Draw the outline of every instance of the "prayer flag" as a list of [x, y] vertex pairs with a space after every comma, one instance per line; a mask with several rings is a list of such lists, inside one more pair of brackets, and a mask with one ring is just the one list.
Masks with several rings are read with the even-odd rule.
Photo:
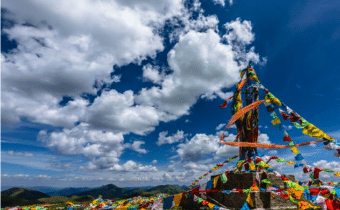
[[281, 109], [279, 107], [279, 112], [284, 119], [285, 120], [289, 119], [290, 117], [288, 114]]
[[255, 170], [256, 168], [255, 163], [254, 165], [254, 161], [251, 161], [249, 164], [249, 170]]
[[176, 194], [174, 197], [174, 203], [177, 208], [180, 204], [182, 198], [182, 194]]
[[280, 162], [286, 162], [288, 161], [281, 158], [279, 158], [275, 161]]
[[215, 205], [211, 203], [208, 203], [208, 207], [211, 209], [214, 209]]
[[306, 173], [311, 172], [313, 169], [314, 168], [308, 165], [305, 165], [304, 169], [303, 167], [303, 172]]
[[250, 210], [250, 209], [247, 202], [245, 202], [245, 203], [241, 209], [242, 210]]
[[272, 112], [270, 115], [273, 119], [278, 118], [276, 114], [276, 112]]
[[164, 201], [163, 205], [163, 209], [171, 209], [173, 200], [174, 197], [172, 196], [168, 197], [163, 199], [163, 203]]
[[283, 141], [290, 142], [292, 141], [286, 130], [284, 132], [284, 136]]
[[302, 155], [300, 154], [302, 153], [300, 153], [296, 155], [295, 158], [296, 161], [299, 161], [304, 159]]
[[295, 146], [291, 148], [291, 151], [295, 154], [299, 154], [300, 153], [298, 149], [297, 150], [297, 146], [296, 148]]
[[281, 123], [281, 122], [279, 118], [276, 118], [270, 122], [275, 126]]
[[254, 207], [254, 203], [251, 197], [251, 195], [249, 192], [246, 200], [246, 202], [252, 207]]
[[213, 180], [209, 180], [207, 183], [206, 189], [212, 189], [213, 187]]
[[300, 124], [296, 122], [292, 122], [295, 127], [299, 129], [302, 129], [303, 128]]
[[317, 179], [319, 178], [319, 172], [323, 171], [323, 169], [315, 167], [314, 170], [314, 177], [312, 178]]
[[222, 173], [220, 177], [220, 178], [222, 182], [222, 183], [226, 183], [228, 179], [227, 178], [226, 174], [224, 173]]
[[291, 165], [297, 163], [293, 161], [288, 161], [290, 162], [286, 163], [286, 165]]
[[[214, 177], [213, 182], [213, 188], [216, 188], [218, 182], [219, 176], [215, 176], [217, 177]], [[223, 174], [224, 174], [224, 173], [223, 172]]]

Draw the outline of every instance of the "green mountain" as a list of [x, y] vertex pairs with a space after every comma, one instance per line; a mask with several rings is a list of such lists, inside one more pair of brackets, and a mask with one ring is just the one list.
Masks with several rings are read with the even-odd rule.
[[150, 193], [150, 192], [153, 193], [157, 194], [158, 193], [164, 193], [169, 194], [171, 195], [185, 192], [185, 190], [178, 186], [170, 185], [161, 185], [157, 186], [147, 190], [146, 191]]
[[37, 191], [50, 195], [52, 193], [56, 191], [62, 190], [62, 188], [51, 187], [45, 186], [35, 186], [31, 187], [23, 187], [21, 188], [29, 189]]
[[167, 185], [162, 185], [154, 187], [151, 188], [146, 190], [137, 188], [137, 189], [128, 190], [125, 188], [120, 188], [112, 184], [110, 184], [101, 187], [77, 194], [77, 195], [81, 196], [82, 195], [89, 195], [95, 198], [102, 194], [102, 198], [105, 199], [122, 198], [126, 198], [138, 196], [152, 196], [161, 193], [171, 194], [171, 195], [184, 192], [186, 191], [179, 186]]
[[128, 190], [124, 188], [120, 188], [112, 184], [108, 184], [110, 185], [105, 185], [101, 187], [90, 190], [80, 193], [77, 194], [78, 196], [89, 195], [95, 198], [97, 198], [101, 194], [103, 199], [122, 198], [125, 197], [126, 193], [130, 190]]
[[[47, 194], [38, 191], [22, 188], [12, 188], [1, 192], [1, 203], [2, 207], [15, 206], [20, 206], [36, 204], [63, 204], [68, 201], [76, 203], [90, 202], [101, 195], [103, 199], [113, 199], [128, 198], [138, 196], [152, 196], [160, 193], [164, 193], [172, 195], [186, 191], [180, 186], [166, 185], [162, 185], [145, 189], [146, 187], [143, 189], [137, 188], [129, 190], [125, 188], [121, 188], [111, 184], [103, 186], [94, 189], [86, 188], [66, 188], [56, 192], [52, 193], [52, 194], [57, 196], [50, 196]], [[87, 191], [79, 193], [79, 191], [85, 191], [83, 190], [87, 190]], [[68, 197], [64, 196], [67, 195]]]
[[64, 204], [69, 201], [74, 203], [76, 204], [87, 203], [92, 202], [95, 198], [91, 197], [93, 196], [87, 195], [81, 196], [73, 195], [72, 197], [58, 196], [54, 196], [46, 198], [41, 198], [36, 201], [46, 204]]
[[37, 201], [37, 200], [41, 198], [45, 198], [50, 197], [50, 196], [44, 193], [42, 193], [38, 191], [31, 190], [23, 188], [12, 188], [1, 192], [1, 203], [2, 207], [10, 206], [23, 205], [39, 204], [41, 202]]
[[47, 194], [51, 196], [69, 196], [81, 193], [87, 191], [91, 190], [92, 188], [85, 187], [81, 188], [74, 188], [70, 187], [72, 188], [66, 188], [56, 191], [48, 193]]

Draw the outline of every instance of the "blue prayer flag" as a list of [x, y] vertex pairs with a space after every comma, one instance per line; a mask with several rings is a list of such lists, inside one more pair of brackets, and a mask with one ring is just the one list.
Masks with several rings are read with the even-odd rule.
[[207, 182], [206, 189], [212, 189], [213, 185], [213, 180], [210, 180]]
[[245, 202], [245, 203], [241, 209], [242, 210], [250, 210], [250, 209], [247, 202]]
[[213, 208], [213, 210], [219, 210], [221, 208], [219, 206], [215, 205]]
[[298, 153], [295, 157], [295, 160], [300, 161], [304, 159], [302, 155], [301, 154], [300, 152], [299, 155]]
[[164, 200], [163, 203], [163, 209], [171, 209], [173, 200], [173, 196], [169, 197], [162, 199]]
[[225, 190], [223, 191], [227, 194], [231, 194], [230, 193], [231, 190]]

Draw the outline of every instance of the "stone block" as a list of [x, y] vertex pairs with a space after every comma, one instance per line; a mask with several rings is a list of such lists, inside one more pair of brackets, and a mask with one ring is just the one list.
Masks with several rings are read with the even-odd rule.
[[[250, 207], [253, 209], [255, 208], [264, 209], [295, 209], [298, 207], [289, 200], [284, 199], [280, 196], [273, 197], [270, 192], [251, 192], [251, 197], [254, 203], [254, 207]], [[219, 180], [216, 188], [220, 190], [245, 189], [249, 189], [253, 184], [254, 180], [256, 180], [256, 172], [242, 172], [240, 173], [235, 173], [229, 174], [228, 181], [224, 184]], [[234, 193], [227, 194], [222, 191], [215, 193], [208, 193], [207, 195], [228, 208], [233, 209], [239, 209], [243, 206], [246, 201], [247, 196], [246, 194]], [[283, 182], [281, 178], [276, 176], [274, 173], [268, 173], [264, 174], [260, 173], [260, 178], [261, 180], [266, 178], [272, 182], [272, 184], [280, 188], [286, 188], [287, 190], [287, 185]], [[292, 175], [283, 175], [291, 181], [295, 181], [295, 177]], [[266, 183], [260, 183], [260, 188], [266, 188]], [[301, 200], [306, 200], [305, 196], [302, 196]], [[212, 179], [217, 176], [211, 176]]]

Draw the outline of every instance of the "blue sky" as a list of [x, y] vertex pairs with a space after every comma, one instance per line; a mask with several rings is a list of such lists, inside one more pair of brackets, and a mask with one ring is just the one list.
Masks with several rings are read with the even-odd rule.
[[[96, 187], [104, 184], [113, 183], [120, 187], [157, 185], [166, 183], [188, 185], [216, 164], [237, 154], [238, 149], [220, 145], [218, 139], [222, 125], [228, 122], [231, 116], [230, 108], [222, 109], [217, 106], [234, 92], [234, 86], [239, 80], [239, 73], [251, 60], [263, 85], [282, 101], [306, 119], [336, 139], [340, 138], [338, 106], [340, 98], [340, 85], [338, 81], [340, 36], [339, 17], [340, 3], [335, 1], [256, 1], [192, 0], [183, 2], [179, 0], [103, 1], [87, 1], [65, 0], [56, 2], [39, 0], [27, 1], [8, 1], [2, 1], [1, 49], [2, 63], [2, 99], [1, 186]], [[334, 169], [340, 171], [339, 159], [333, 156], [334, 151], [325, 150], [322, 144], [298, 148], [309, 165]], [[268, 112], [261, 106], [260, 111], [260, 142], [282, 144], [283, 132], [272, 126]], [[299, 143], [313, 140], [282, 120], [294, 142]], [[263, 154], [294, 160], [294, 155], [288, 150], [263, 150]], [[301, 170], [275, 164], [274, 168], [283, 173], [295, 174], [298, 179], [306, 179]], [[229, 128], [226, 139], [235, 140], [236, 129]], [[321, 172], [321, 178], [339, 181], [338, 177]], [[215, 173], [234, 165], [230, 164]]]

